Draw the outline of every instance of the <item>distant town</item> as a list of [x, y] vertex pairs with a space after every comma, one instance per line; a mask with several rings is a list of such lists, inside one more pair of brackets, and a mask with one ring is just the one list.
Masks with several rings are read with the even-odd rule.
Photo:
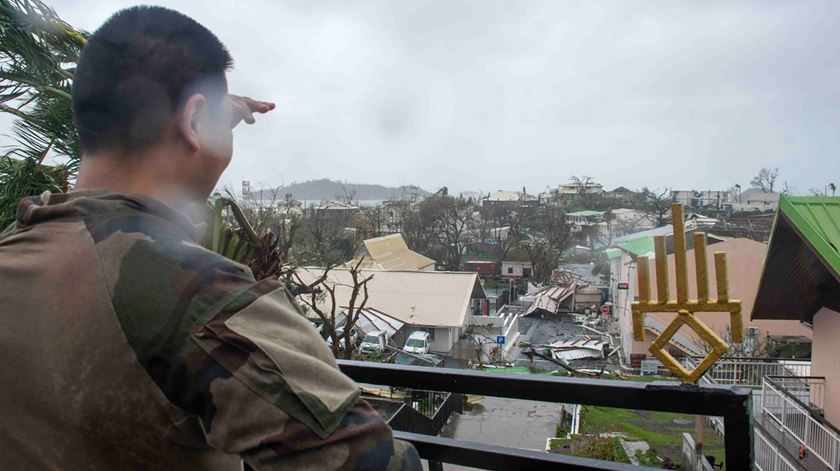
[[[768, 246], [786, 205], [809, 204], [809, 197], [795, 197], [777, 185], [778, 169], [761, 169], [749, 185], [713, 190], [605, 187], [592, 176], [574, 176], [550, 190], [533, 195], [525, 188], [511, 188], [486, 193], [454, 194], [445, 187], [431, 193], [416, 187], [391, 188], [320, 180], [276, 189], [252, 189], [249, 181], [217, 198], [234, 198], [258, 231], [270, 234], [279, 261], [276, 275], [284, 280], [337, 358], [412, 365], [488, 370], [512, 374], [542, 374], [644, 381], [646, 377], [668, 380], [673, 372], [652, 355], [652, 344], [661, 334], [669, 337], [665, 349], [689, 371], [712, 349], [704, 337], [691, 330], [668, 331], [674, 313], [649, 313], [643, 321], [644, 334], [635, 333], [631, 305], [640, 298], [638, 260], [642, 257], [673, 268], [679, 255], [692, 261], [708, 255], [709, 277], [722, 269], [721, 294], [740, 301], [743, 340], [734, 337], [728, 317], [698, 312], [697, 317], [728, 347], [721, 360], [702, 378], [707, 383], [740, 384], [765, 394], [763, 376], [769, 373], [796, 376], [825, 373], [825, 364], [811, 366], [813, 326], [792, 313], [769, 310], [777, 294], [755, 297], [769, 283]], [[692, 470], [723, 461], [724, 430], [720, 419], [708, 418], [706, 438], [691, 438], [697, 424], [693, 417], [672, 413], [614, 415], [609, 409], [568, 404], [546, 410], [535, 403], [489, 398], [474, 404], [464, 397], [407, 390], [395, 399], [393, 391], [368, 390], [369, 399], [385, 417], [400, 423], [399, 403], [411, 404], [418, 411], [411, 424], [431, 434], [506, 446], [511, 416], [533, 407], [536, 419], [516, 425], [521, 447], [668, 468], [682, 463]], [[792, 438], [756, 427], [756, 434], [775, 457], [798, 452]], [[686, 283], [693, 287], [703, 281], [690, 269]], [[835, 185], [829, 182], [819, 196], [834, 197]], [[725, 266], [714, 266], [718, 251], [726, 254]], [[703, 253], [694, 254], [696, 236], [702, 236]], [[680, 205], [681, 221], [672, 220], [673, 205]], [[677, 241], [686, 245], [683, 256], [674, 252]], [[638, 434], [639, 427], [653, 428], [651, 434]], [[840, 410], [834, 409], [829, 419], [840, 420]], [[690, 448], [706, 454], [686, 454]]]

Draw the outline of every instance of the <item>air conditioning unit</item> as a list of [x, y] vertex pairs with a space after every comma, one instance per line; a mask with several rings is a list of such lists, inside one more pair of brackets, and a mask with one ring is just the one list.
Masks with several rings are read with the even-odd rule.
[[759, 332], [759, 329], [756, 327], [748, 327], [747, 331], [747, 335], [753, 337], [757, 336]]

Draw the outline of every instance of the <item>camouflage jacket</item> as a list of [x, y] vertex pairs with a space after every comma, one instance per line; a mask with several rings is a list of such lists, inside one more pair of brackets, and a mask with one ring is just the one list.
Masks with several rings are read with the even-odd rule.
[[416, 452], [409, 444], [393, 440], [390, 428], [360, 396], [359, 387], [339, 371], [327, 345], [304, 318], [284, 287], [274, 279], [256, 282], [248, 268], [201, 248], [196, 242], [199, 232], [186, 215], [152, 199], [104, 192], [79, 192], [27, 198], [21, 203], [16, 224], [0, 236], [0, 400], [4, 410], [0, 425], [0, 469], [90, 469], [241, 470], [243, 460], [257, 470], [302, 469], [421, 469]]

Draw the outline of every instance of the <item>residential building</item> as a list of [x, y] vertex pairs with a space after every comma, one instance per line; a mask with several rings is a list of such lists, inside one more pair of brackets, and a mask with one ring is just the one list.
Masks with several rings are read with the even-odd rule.
[[604, 192], [604, 198], [618, 201], [623, 203], [630, 204], [636, 202], [639, 198], [639, 193], [622, 186], [620, 186], [610, 191]]
[[401, 234], [389, 235], [365, 240], [357, 252], [356, 257], [343, 265], [347, 268], [354, 267], [361, 263], [360, 268], [367, 269], [390, 270], [405, 270], [434, 271], [436, 262], [432, 259], [409, 249]]
[[609, 240], [609, 232], [610, 228], [606, 220], [606, 212], [602, 211], [583, 210], [566, 214], [566, 222], [570, 227], [570, 231], [575, 234], [580, 242], [587, 245], [591, 248], [608, 244]]
[[503, 261], [501, 265], [501, 277], [504, 279], [512, 279], [516, 280], [521, 279], [529, 279], [533, 270], [533, 266], [530, 262], [512, 261]]
[[463, 263], [463, 271], [471, 272], [475, 272], [482, 278], [492, 278], [500, 276], [500, 266], [498, 262], [494, 261], [477, 261], [467, 261]]
[[704, 191], [686, 190], [671, 190], [671, 197], [673, 202], [682, 204], [687, 208], [691, 209], [706, 208], [723, 209], [729, 198], [727, 191], [718, 191], [708, 190]]
[[496, 207], [515, 208], [535, 206], [539, 203], [539, 197], [528, 194], [523, 186], [522, 191], [506, 191], [500, 190], [487, 196], [482, 201], [483, 207]]
[[553, 204], [565, 207], [572, 202], [584, 197], [602, 196], [604, 193], [603, 185], [594, 181], [582, 182], [571, 181], [550, 190], [549, 192], [540, 194], [540, 202], [544, 204]]
[[748, 212], [775, 211], [778, 205], [780, 193], [774, 192], [769, 192], [765, 191], [760, 188], [750, 188], [741, 193], [734, 201], [729, 202], [726, 206], [730, 208], [734, 212]]
[[757, 462], [773, 464], [761, 467], [768, 471], [779, 469], [840, 469], [840, 342], [840, 225], [840, 197], [787, 197], [782, 194], [754, 304], [750, 310], [752, 322], [794, 322], [812, 326], [813, 334], [810, 373], [794, 377], [765, 377], [760, 401], [755, 417], [757, 442], [756, 447]]
[[393, 233], [400, 233], [404, 228], [404, 222], [414, 209], [416, 202], [411, 200], [401, 199], [387, 200], [382, 202], [382, 215], [384, 228], [386, 232]]
[[610, 211], [610, 227], [612, 235], [617, 237], [655, 228], [656, 226], [656, 218], [651, 214], [640, 210], [625, 208], [618, 208]]
[[[360, 272], [363, 277], [373, 276], [367, 285], [368, 299], [365, 307], [385, 314], [406, 324], [408, 330], [424, 329], [431, 334], [431, 350], [440, 353], [448, 353], [469, 324], [470, 316], [480, 314], [481, 301], [487, 298], [476, 273], [423, 271], [385, 270], [370, 269]], [[349, 306], [353, 285], [351, 271], [346, 268], [333, 268], [327, 275], [326, 282], [335, 287], [335, 304], [342, 310]], [[302, 267], [295, 271], [304, 283], [312, 283], [323, 275], [325, 269], [317, 267]], [[324, 309], [331, 309], [329, 296], [318, 301]], [[316, 317], [311, 311], [307, 317]]]
[[[714, 252], [726, 251], [730, 298], [742, 300], [743, 312], [750, 312], [754, 302], [767, 245], [748, 239], [733, 239], [713, 244], [707, 254], [710, 279], [715, 279]], [[630, 305], [635, 298], [635, 285], [637, 280], [619, 278], [618, 282], [632, 285], [633, 290], [627, 289], [618, 290], [618, 300], [614, 302], [619, 319], [622, 344], [625, 354], [634, 364], [647, 356], [650, 342], [661, 333], [674, 317], [674, 313], [648, 313], [645, 317], [646, 336], [644, 341], [633, 341]], [[747, 337], [742, 345], [744, 350], [751, 356], [773, 356], [781, 344], [799, 339], [807, 341], [811, 336], [810, 329], [798, 322], [783, 320], [749, 320], [744, 316], [742, 328]], [[697, 356], [704, 353], [701, 341], [695, 335], [678, 333], [672, 337], [672, 345], [675, 351], [684, 355]], [[729, 317], [718, 313], [697, 313], [698, 317], [722, 338], [728, 339]], [[694, 249], [687, 251], [689, 298], [696, 297], [696, 272], [694, 266]], [[674, 256], [672, 252], [668, 257], [669, 273], [674, 273], [675, 267]], [[676, 277], [669, 276], [670, 293], [676, 292]], [[655, 264], [651, 263], [651, 280], [655, 280], [656, 273]], [[716, 293], [714, 284], [710, 289], [709, 297], [716, 298]], [[652, 282], [651, 295], [655, 300], [656, 284]], [[623, 256], [617, 257], [635, 265], [635, 261]]]

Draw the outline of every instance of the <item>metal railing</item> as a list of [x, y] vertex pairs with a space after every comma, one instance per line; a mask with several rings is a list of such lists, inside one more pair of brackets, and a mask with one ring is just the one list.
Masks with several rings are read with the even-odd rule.
[[813, 455], [832, 470], [840, 470], [840, 432], [813, 412], [822, 405], [822, 391], [824, 387], [824, 377], [777, 377], [769, 376], [765, 378], [762, 390], [762, 413], [771, 418], [786, 432], [795, 439]]
[[[702, 343], [695, 339], [678, 332], [672, 336], [669, 343], [686, 353], [686, 354], [697, 355], [701, 353], [699, 346]], [[658, 335], [665, 331], [667, 325], [651, 316], [645, 316], [644, 324], [646, 329], [650, 330]]]
[[[726, 469], [737, 470], [751, 469], [753, 461], [753, 441], [750, 423], [751, 407], [751, 390], [739, 387], [712, 385], [695, 386], [666, 382], [642, 383], [638, 382], [529, 375], [513, 375], [502, 377], [496, 374], [478, 371], [395, 365], [342, 360], [338, 362], [343, 372], [359, 383], [472, 394], [557, 403], [576, 404], [701, 415], [721, 416], [729, 432], [724, 439]], [[441, 462], [476, 468], [518, 471], [522, 469], [638, 470], [643, 468], [598, 460], [469, 442], [446, 438], [395, 431], [395, 437], [407, 440], [414, 444], [422, 458], [429, 460], [430, 470], [441, 469]]]
[[755, 469], [758, 471], [799, 471], [801, 468], [797, 466], [785, 456], [785, 453], [770, 440], [758, 429], [755, 430]]
[[810, 375], [810, 362], [794, 361], [781, 361], [777, 359], [747, 358], [722, 358], [705, 374], [716, 383], [743, 386], [759, 389], [762, 387], [762, 381], [765, 376], [797, 376], [802, 377]]

